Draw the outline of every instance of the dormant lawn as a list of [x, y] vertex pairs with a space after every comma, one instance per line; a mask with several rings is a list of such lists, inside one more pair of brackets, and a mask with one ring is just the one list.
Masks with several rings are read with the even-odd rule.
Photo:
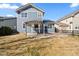
[[70, 56], [75, 55], [79, 55], [79, 37], [78, 36], [64, 35], [63, 34], [61, 35], [57, 34], [59, 35], [55, 34], [54, 36], [52, 33], [53, 36], [46, 38], [39, 38], [41, 39], [37, 38], [28, 38], [25, 34], [21, 33], [21, 34], [12, 35], [10, 36], [6, 36], [0, 37], [0, 55], [13, 56], [31, 56], [29, 55], [34, 56], [64, 56], [62, 55], [68, 56], [69, 55]]

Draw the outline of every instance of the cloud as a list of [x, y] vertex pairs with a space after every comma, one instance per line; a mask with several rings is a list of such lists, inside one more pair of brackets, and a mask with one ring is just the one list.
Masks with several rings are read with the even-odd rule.
[[10, 15], [6, 15], [4, 16], [10, 17], [14, 17], [14, 15], [12, 15], [8, 14]]
[[32, 3], [78, 3], [79, 1], [79, 0], [49, 0], [51, 1], [47, 0], [0, 0], [0, 3], [19, 3], [23, 4]]
[[0, 16], [5, 17], [14, 17], [16, 16], [11, 14], [1, 15], [0, 13]]
[[34, 2], [34, 0], [1, 0], [0, 3], [19, 3], [23, 5], [28, 4], [26, 3]]
[[79, 3], [72, 3], [70, 6], [71, 8], [79, 6]]
[[2, 3], [1, 5], [0, 3], [0, 8], [5, 8], [10, 9], [14, 9], [18, 8], [18, 6], [9, 4], [10, 3]]

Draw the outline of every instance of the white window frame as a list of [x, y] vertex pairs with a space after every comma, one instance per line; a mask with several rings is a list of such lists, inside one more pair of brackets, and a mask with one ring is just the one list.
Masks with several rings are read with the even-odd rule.
[[21, 17], [27, 17], [27, 13], [21, 13]]

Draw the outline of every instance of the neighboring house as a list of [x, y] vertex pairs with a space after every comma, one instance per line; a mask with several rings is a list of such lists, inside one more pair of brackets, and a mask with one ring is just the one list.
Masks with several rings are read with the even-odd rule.
[[[62, 29], [66, 32], [74, 32], [72, 31], [79, 33], [78, 30], [79, 32], [79, 10], [78, 10], [74, 12], [66, 16], [65, 16], [57, 21], [56, 25], [55, 25], [58, 29], [62, 31]], [[64, 24], [62, 25], [64, 26], [60, 26], [59, 22], [60, 23]]]
[[[55, 32], [66, 32], [66, 30], [68, 26], [68, 25], [62, 22], [57, 22], [55, 25]], [[67, 29], [67, 31], [68, 31], [68, 30]]]
[[17, 16], [17, 29], [19, 32], [23, 32], [28, 34], [26, 35], [34, 35], [46, 33], [54, 33], [55, 32], [54, 29], [55, 31], [54, 26], [54, 22], [49, 20], [45, 20], [43, 19], [44, 15], [45, 12], [39, 8], [34, 6], [33, 4], [27, 4], [23, 6], [18, 8], [16, 11], [18, 15]]
[[5, 26], [9, 27], [13, 29], [17, 29], [17, 25], [16, 21], [17, 23], [17, 18], [15, 17], [0, 17], [0, 27]]

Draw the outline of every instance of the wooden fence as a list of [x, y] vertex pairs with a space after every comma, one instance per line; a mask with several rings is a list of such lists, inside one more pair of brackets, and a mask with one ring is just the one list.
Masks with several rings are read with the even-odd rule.
[[79, 30], [63, 30], [59, 32], [64, 33], [70, 34], [79, 35]]

